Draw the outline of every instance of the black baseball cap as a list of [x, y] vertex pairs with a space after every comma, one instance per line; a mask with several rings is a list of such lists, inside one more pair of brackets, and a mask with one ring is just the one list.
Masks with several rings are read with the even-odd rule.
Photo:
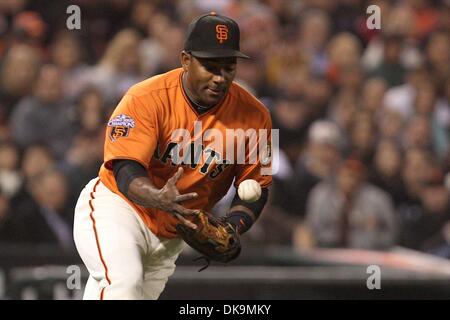
[[200, 58], [224, 58], [233, 57], [250, 59], [250, 57], [240, 52], [240, 32], [238, 24], [230, 18], [212, 12], [196, 18], [190, 24], [188, 28], [184, 49], [185, 51], [189, 52], [194, 56]]

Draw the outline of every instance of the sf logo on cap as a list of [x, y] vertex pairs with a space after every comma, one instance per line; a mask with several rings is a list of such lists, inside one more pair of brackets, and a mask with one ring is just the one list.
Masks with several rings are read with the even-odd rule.
[[216, 26], [216, 37], [219, 41], [219, 43], [223, 43], [224, 41], [228, 39], [228, 27], [225, 25], [220, 24]]

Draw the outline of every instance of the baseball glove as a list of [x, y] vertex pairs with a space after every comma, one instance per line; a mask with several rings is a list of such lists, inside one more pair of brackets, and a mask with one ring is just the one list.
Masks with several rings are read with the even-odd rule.
[[[182, 224], [177, 224], [176, 228], [177, 232], [186, 243], [196, 250], [201, 253], [208, 264], [205, 268], [209, 265], [210, 260], [226, 263], [238, 257], [241, 250], [240, 240], [237, 232], [231, 224], [215, 217], [207, 212], [202, 211], [191, 221], [197, 225], [197, 229], [194, 230]], [[203, 267], [200, 271], [204, 269]]]

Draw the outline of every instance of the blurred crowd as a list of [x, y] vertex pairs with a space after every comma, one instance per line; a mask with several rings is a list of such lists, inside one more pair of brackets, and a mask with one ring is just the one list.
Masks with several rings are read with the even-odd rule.
[[[322, 0], [70, 0], [0, 0], [0, 241], [18, 243], [52, 243], [73, 251], [72, 216], [77, 196], [85, 184], [96, 175], [102, 162], [105, 122], [122, 96], [131, 85], [154, 75], [180, 66], [179, 57], [188, 23], [195, 17], [211, 10], [232, 17], [241, 26], [241, 49], [253, 59], [238, 62], [237, 81], [263, 101], [272, 114], [273, 127], [280, 130], [280, 151], [270, 199], [259, 221], [243, 239], [251, 243], [285, 245], [305, 250], [315, 247], [361, 248], [379, 250], [400, 246], [450, 258], [450, 2], [427, 0], [379, 1], [347, 0], [334, 1]], [[66, 8], [73, 3], [81, 7], [81, 30], [68, 30]], [[367, 29], [368, 5], [377, 5], [381, 11], [381, 29]]]

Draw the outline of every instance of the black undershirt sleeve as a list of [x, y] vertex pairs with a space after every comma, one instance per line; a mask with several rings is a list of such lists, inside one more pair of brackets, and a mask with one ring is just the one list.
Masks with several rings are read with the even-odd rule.
[[137, 162], [132, 160], [125, 159], [123, 160], [114, 160], [112, 164], [114, 176], [118, 187], [119, 191], [123, 194], [128, 198], [128, 190], [129, 186], [133, 179], [140, 177], [148, 177], [147, 171], [141, 164]]

